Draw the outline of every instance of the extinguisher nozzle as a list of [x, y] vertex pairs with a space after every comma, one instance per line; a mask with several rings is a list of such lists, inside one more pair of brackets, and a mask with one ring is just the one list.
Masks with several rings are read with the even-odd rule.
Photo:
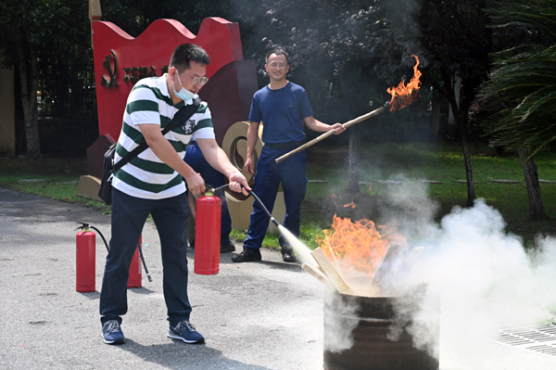
[[219, 191], [224, 190], [229, 187], [229, 184], [226, 184], [216, 188], [213, 187], [207, 188], [207, 191], [212, 192], [214, 194]]
[[147, 275], [149, 282], [152, 282], [152, 279], [147, 268], [147, 267], [142, 251], [141, 244], [137, 244], [140, 256], [143, 266], [145, 270], [146, 275]]

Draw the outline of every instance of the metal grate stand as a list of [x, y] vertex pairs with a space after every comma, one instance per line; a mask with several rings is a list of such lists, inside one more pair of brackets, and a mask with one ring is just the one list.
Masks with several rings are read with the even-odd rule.
[[497, 341], [498, 343], [512, 347], [534, 352], [545, 355], [552, 356], [556, 356], [556, 324], [538, 327], [506, 329], [501, 331]]

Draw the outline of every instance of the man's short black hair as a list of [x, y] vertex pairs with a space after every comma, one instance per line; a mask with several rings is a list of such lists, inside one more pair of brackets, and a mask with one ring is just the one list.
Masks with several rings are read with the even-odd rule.
[[284, 55], [286, 59], [287, 64], [289, 65], [289, 58], [288, 54], [284, 49], [280, 48], [274, 48], [266, 54], [265, 59], [265, 63], [268, 63], [269, 58], [271, 54], [282, 55]]
[[175, 67], [180, 73], [186, 69], [190, 68], [190, 61], [206, 65], [210, 65], [210, 59], [208, 55], [204, 49], [197, 45], [188, 43], [186, 43], [177, 46], [174, 51], [171, 58], [170, 63], [170, 67]]

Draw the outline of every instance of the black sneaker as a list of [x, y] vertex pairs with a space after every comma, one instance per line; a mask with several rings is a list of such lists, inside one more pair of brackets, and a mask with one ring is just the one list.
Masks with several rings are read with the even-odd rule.
[[168, 335], [169, 338], [181, 340], [189, 344], [200, 344], [205, 342], [205, 339], [195, 328], [187, 319], [178, 323], [175, 327], [169, 326], [169, 330]]
[[244, 247], [243, 251], [239, 254], [234, 254], [231, 258], [233, 262], [244, 262], [261, 261], [261, 256], [259, 248], [248, 248]]
[[233, 252], [235, 251], [235, 246], [231, 243], [222, 243], [220, 247], [220, 253], [224, 253]]
[[294, 254], [294, 252], [292, 248], [286, 248], [282, 247], [281, 251], [282, 257], [284, 262], [296, 262], [296, 258]]
[[102, 333], [103, 339], [106, 344], [121, 344], [125, 343], [125, 338], [121, 330], [120, 325], [117, 320], [110, 320], [105, 322], [102, 328]]

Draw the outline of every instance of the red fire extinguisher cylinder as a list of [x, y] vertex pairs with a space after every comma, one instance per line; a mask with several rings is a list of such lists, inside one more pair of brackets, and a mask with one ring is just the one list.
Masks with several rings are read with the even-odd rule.
[[211, 275], [218, 274], [219, 270], [220, 252], [221, 208], [221, 199], [211, 193], [208, 193], [198, 198], [196, 204], [195, 235], [195, 246], [194, 273], [202, 275]]
[[[79, 292], [91, 292], [95, 291], [96, 269], [96, 234], [88, 228], [96, 230], [100, 235], [104, 242], [109, 252], [109, 246], [101, 232], [96, 228], [86, 223], [81, 223], [81, 226], [73, 231], [81, 230], [76, 234], [76, 290]], [[141, 251], [142, 236], [140, 236], [139, 243], [132, 258], [127, 285], [127, 288], [136, 288], [142, 286], [142, 269], [141, 262], [144, 265], [149, 281], [152, 281], [144, 261]]]
[[76, 292], [91, 292], [95, 291], [96, 265], [95, 254], [96, 256], [96, 240], [95, 233], [89, 230], [88, 225], [83, 227], [83, 229], [76, 234]]
[[[127, 288], [137, 288], [142, 286], [142, 272], [141, 261], [139, 253], [139, 247], [137, 247], [133, 256], [130, 267], [128, 280], [127, 284]], [[139, 243], [140, 245], [142, 242], [142, 236], [140, 236]]]

